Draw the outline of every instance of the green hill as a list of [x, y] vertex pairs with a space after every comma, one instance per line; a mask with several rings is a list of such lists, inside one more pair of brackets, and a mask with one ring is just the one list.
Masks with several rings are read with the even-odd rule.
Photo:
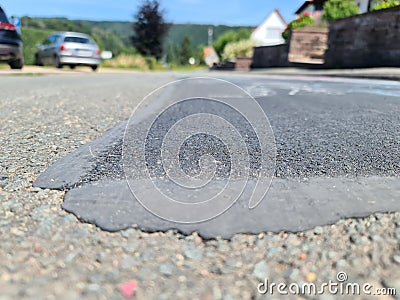
[[36, 45], [44, 40], [47, 36], [53, 32], [54, 31], [42, 29], [26, 28], [22, 27], [22, 38], [24, 45], [23, 49], [25, 64], [34, 64], [34, 56], [37, 50], [37, 46]]
[[[188, 36], [190, 39], [192, 44], [195, 48], [200, 45], [207, 45], [208, 41], [208, 30], [210, 27], [213, 28], [214, 34], [214, 41], [222, 34], [230, 30], [238, 30], [242, 28], [242, 27], [233, 27], [222, 25], [215, 26], [211, 25], [191, 24], [173, 24], [171, 27], [168, 35], [165, 42], [166, 46], [173, 45], [180, 45], [184, 36]], [[245, 28], [251, 30], [253, 27], [244, 27]]]
[[[50, 34], [56, 31], [73, 31], [85, 33], [91, 35], [99, 45], [102, 50], [107, 50], [111, 51], [116, 55], [127, 50], [131, 45], [130, 41], [133, 34], [132, 22], [107, 21], [70, 20], [66, 18], [41, 18], [23, 17], [21, 21], [22, 25], [22, 33], [24, 45], [25, 60], [26, 64], [32, 64], [34, 55], [36, 51], [36, 44], [41, 42]], [[194, 24], [172, 24], [165, 41], [164, 49], [169, 49], [180, 45], [185, 36], [189, 36], [193, 50], [195, 50], [200, 46], [206, 45], [208, 41], [208, 28], [212, 27], [214, 31], [214, 41], [220, 35], [229, 30], [238, 30], [243, 27], [233, 27], [221, 25], [217, 26]], [[246, 28], [251, 29], [251, 27], [244, 27]]]

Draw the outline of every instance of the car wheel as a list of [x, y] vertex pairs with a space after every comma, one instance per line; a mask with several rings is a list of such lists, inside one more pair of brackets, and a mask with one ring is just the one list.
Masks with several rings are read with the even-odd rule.
[[12, 69], [22, 69], [24, 64], [23, 65], [23, 60], [21, 59], [16, 59], [18, 60], [11, 61], [9, 64], [9, 65], [11, 68]]
[[98, 69], [98, 65], [92, 65], [91, 68], [94, 72], [95, 71]]
[[56, 56], [54, 58], [54, 65], [56, 68], [60, 68], [60, 70], [63, 66], [60, 62], [59, 58], [60, 57]]
[[72, 70], [76, 68], [76, 66], [74, 65], [69, 65], [70, 69]]
[[36, 53], [35, 58], [35, 65], [38, 66], [43, 66], [43, 64], [41, 60]]

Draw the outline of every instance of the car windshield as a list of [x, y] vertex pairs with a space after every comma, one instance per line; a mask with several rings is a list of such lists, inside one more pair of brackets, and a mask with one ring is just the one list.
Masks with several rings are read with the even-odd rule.
[[9, 23], [9, 22], [3, 10], [0, 8], [0, 22], [3, 23]]
[[64, 40], [64, 42], [69, 43], [73, 43], [88, 44], [92, 44], [92, 41], [90, 39], [82, 37], [75, 37], [69, 36], [71, 37], [66, 37]]

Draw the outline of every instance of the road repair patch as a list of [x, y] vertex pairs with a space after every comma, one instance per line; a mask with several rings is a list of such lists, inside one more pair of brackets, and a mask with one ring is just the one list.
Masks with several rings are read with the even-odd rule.
[[[101, 137], [61, 159], [41, 174], [34, 185], [43, 188], [67, 190], [62, 208], [74, 214], [82, 221], [95, 224], [104, 230], [115, 231], [133, 227], [152, 232], [175, 229], [187, 235], [195, 231], [205, 238], [228, 238], [237, 233], [256, 233], [268, 231], [303, 231], [319, 225], [331, 224], [343, 218], [361, 217], [378, 212], [400, 211], [400, 153], [398, 87], [373, 86], [363, 83], [321, 82], [307, 83], [291, 80], [286, 81], [259, 79], [250, 81], [237, 79], [239, 87], [227, 82], [203, 79], [183, 81], [157, 91], [134, 113], [132, 118], [108, 131]], [[256, 100], [245, 92], [257, 91]]]

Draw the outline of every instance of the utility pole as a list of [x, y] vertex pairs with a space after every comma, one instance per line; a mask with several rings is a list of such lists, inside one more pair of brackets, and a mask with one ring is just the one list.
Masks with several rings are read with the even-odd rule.
[[213, 28], [211, 27], [209, 27], [208, 32], [208, 46], [211, 47], [213, 42]]

